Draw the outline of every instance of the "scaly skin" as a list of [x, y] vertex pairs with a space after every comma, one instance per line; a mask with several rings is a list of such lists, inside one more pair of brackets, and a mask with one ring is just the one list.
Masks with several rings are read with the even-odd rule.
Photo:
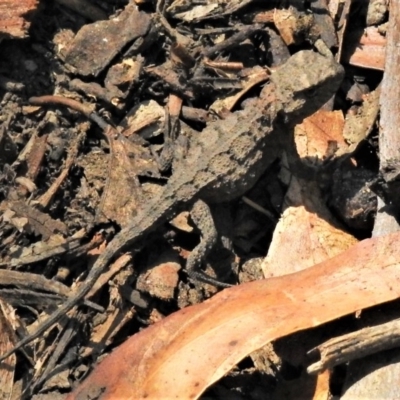
[[206, 203], [227, 201], [240, 196], [252, 187], [276, 156], [277, 144], [284, 142], [294, 125], [320, 108], [337, 90], [343, 77], [343, 68], [331, 57], [307, 50], [296, 53], [281, 67], [271, 75], [271, 81], [264, 88], [259, 99], [251, 101], [243, 110], [233, 113], [225, 119], [211, 123], [192, 142], [186, 158], [181, 161], [162, 193], [143, 209], [128, 225], [117, 234], [97, 260], [83, 283], [74, 296], [70, 298], [33, 333], [18, 342], [14, 348], [0, 357], [0, 361], [41, 335], [84, 298], [115, 256], [120, 251], [129, 247], [178, 213], [183, 208], [200, 199]]

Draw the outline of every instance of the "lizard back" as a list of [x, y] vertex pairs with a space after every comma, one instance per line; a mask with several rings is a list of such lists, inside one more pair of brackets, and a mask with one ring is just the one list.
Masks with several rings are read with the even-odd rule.
[[343, 77], [343, 68], [331, 58], [306, 49], [295, 54], [281, 67], [271, 75], [270, 81], [264, 88], [259, 99], [252, 100], [245, 109], [232, 113], [225, 119], [212, 122], [192, 140], [187, 156], [176, 168], [176, 172], [170, 179], [158, 202], [171, 198], [178, 202], [186, 203], [200, 197], [207, 202], [223, 202], [239, 197], [251, 188], [279, 153], [278, 149], [287, 140], [291, 140], [290, 134], [293, 127], [307, 116], [319, 109], [337, 90]]

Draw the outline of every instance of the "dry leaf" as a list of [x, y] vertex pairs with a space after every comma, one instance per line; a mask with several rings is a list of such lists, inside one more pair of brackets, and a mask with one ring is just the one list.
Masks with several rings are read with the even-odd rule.
[[347, 145], [344, 140], [343, 135], [344, 120], [342, 111], [331, 111], [319, 110], [311, 116], [307, 118], [300, 124], [295, 127], [295, 141], [298, 154], [302, 158], [306, 158], [322, 160], [329, 155], [332, 150], [347, 149]]
[[360, 29], [352, 32], [346, 35], [345, 46], [343, 50], [343, 62], [349, 62], [351, 65], [366, 68], [379, 70], [383, 71], [385, 65], [386, 37], [380, 34], [378, 27], [369, 27], [364, 29]]
[[268, 278], [296, 272], [324, 261], [341, 253], [349, 248], [357, 242], [355, 238], [337, 227], [330, 212], [322, 201], [318, 188], [310, 182], [303, 181], [292, 178], [285, 202], [290, 202], [293, 206], [286, 209], [276, 227], [268, 254], [261, 266], [265, 277]]

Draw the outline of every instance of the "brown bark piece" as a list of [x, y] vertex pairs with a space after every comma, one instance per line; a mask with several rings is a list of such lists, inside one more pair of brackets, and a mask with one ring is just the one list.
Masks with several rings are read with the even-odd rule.
[[317, 376], [310, 376], [303, 372], [299, 378], [291, 380], [282, 380], [275, 389], [270, 400], [312, 400], [332, 400], [329, 390], [330, 373], [328, 371]]
[[136, 6], [131, 2], [118, 16], [108, 21], [101, 21], [86, 25], [77, 33], [65, 55], [65, 62], [75, 69], [80, 75], [87, 76], [91, 75], [96, 76], [100, 73], [121, 50], [125, 45], [147, 34], [150, 28], [150, 19], [148, 14], [138, 11]]
[[7, 37], [23, 38], [27, 36], [27, 30], [29, 29], [30, 23], [28, 19], [35, 10], [38, 4], [38, 0], [0, 0], [0, 40]]
[[[284, 203], [288, 205], [281, 218], [275, 230], [274, 237], [267, 256], [263, 264], [263, 268], [268, 277], [291, 272], [311, 266], [316, 262], [320, 262], [341, 252], [356, 242], [354, 238], [340, 229], [322, 200], [322, 196], [316, 184], [309, 180], [299, 179], [295, 177], [291, 177], [289, 189]], [[301, 158], [301, 163], [315, 164], [315, 160], [322, 160], [328, 152], [331, 142], [339, 143], [342, 147], [346, 146], [342, 137], [343, 119], [341, 112], [329, 112], [320, 110], [295, 128], [295, 137], [297, 152]], [[268, 267], [271, 260], [273, 264], [276, 259], [287, 259], [287, 265], [291, 265], [294, 270], [284, 271], [270, 271]], [[296, 175], [296, 168], [291, 168]]]

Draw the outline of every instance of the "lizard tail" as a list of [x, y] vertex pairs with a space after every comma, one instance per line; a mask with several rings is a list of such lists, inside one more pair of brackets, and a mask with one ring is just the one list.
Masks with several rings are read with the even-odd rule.
[[16, 351], [37, 338], [52, 326], [85, 297], [91, 289], [117, 253], [133, 244], [171, 217], [177, 205], [176, 199], [171, 196], [160, 197], [149, 203], [132, 221], [128, 226], [121, 230], [109, 244], [96, 261], [85, 280], [74, 295], [67, 299], [49, 318], [42, 322], [35, 332], [25, 337], [15, 344], [14, 348], [0, 356], [0, 362], [8, 357]]

